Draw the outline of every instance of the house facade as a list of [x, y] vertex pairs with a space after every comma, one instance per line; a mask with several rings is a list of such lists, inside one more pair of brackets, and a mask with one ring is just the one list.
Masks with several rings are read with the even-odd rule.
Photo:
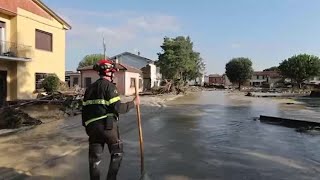
[[313, 77], [309, 79], [306, 83], [306, 84], [315, 85], [319, 85], [320, 83], [320, 76], [315, 76], [317, 77]]
[[223, 85], [224, 83], [224, 77], [222, 75], [216, 74], [211, 74], [208, 76], [209, 82], [209, 84], [212, 85], [212, 84], [219, 85]]
[[147, 64], [145, 67], [141, 68], [141, 69], [143, 73], [143, 78], [144, 90], [149, 90], [154, 87], [158, 87], [160, 85], [160, 81], [162, 78], [162, 77], [159, 71], [160, 71], [158, 67], [157, 67], [153, 64]]
[[[134, 94], [135, 92], [135, 81], [138, 81], [139, 83], [138, 91], [141, 92], [143, 91], [143, 80], [142, 71], [136, 68], [132, 67], [128, 65], [120, 64], [118, 64], [119, 70], [120, 71], [115, 72], [113, 80], [113, 83], [117, 86], [119, 94], [129, 96]], [[80, 71], [80, 85], [82, 88], [86, 88], [100, 78], [97, 72], [93, 70], [93, 66], [86, 66], [88, 67], [79, 68], [76, 70]]]
[[255, 71], [252, 76], [250, 80], [250, 85], [252, 86], [259, 87], [265, 84], [269, 85], [271, 88], [275, 86], [277, 82], [281, 80], [282, 78], [279, 72], [275, 71]]
[[136, 54], [128, 52], [124, 52], [122, 53], [114, 56], [110, 58], [112, 60], [116, 62], [116, 63], [123, 64], [130, 66], [143, 71], [143, 78], [145, 89], [150, 89], [156, 86], [159, 86], [162, 78], [159, 67], [156, 67], [153, 60], [150, 59], [139, 55], [141, 54]]
[[65, 81], [68, 85], [68, 87], [71, 87], [80, 86], [81, 75], [80, 72], [66, 71], [65, 74]]
[[46, 75], [55, 73], [63, 82], [65, 78], [65, 35], [67, 30], [71, 29], [71, 26], [48, 7], [41, 0], [0, 0], [0, 101], [35, 98], [33, 92], [37, 89], [37, 85]]

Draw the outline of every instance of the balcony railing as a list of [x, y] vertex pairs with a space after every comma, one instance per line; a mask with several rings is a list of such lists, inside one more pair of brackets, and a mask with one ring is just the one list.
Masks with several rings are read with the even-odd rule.
[[0, 41], [0, 56], [4, 56], [14, 58], [16, 58], [31, 59], [32, 55], [32, 47], [30, 46], [19, 44], [12, 42], [4, 41]]

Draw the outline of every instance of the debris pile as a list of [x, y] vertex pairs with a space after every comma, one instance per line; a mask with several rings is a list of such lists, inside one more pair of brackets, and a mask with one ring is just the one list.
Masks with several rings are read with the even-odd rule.
[[185, 93], [190, 92], [201, 91], [202, 89], [203, 88], [196, 86], [189, 86], [186, 84], [182, 82], [178, 81], [168, 80], [164, 80], [161, 85], [161, 86], [151, 89], [151, 91], [153, 95], [162, 94], [187, 94]]
[[68, 116], [72, 116], [81, 113], [82, 101], [83, 97], [83, 93], [79, 91], [59, 92], [58, 91], [49, 94], [45, 93], [39, 93], [36, 99], [22, 100], [10, 102], [4, 107], [0, 108], [0, 129], [9, 129], [18, 128], [24, 126], [39, 125], [43, 123], [39, 120], [31, 117], [26, 113], [21, 110], [21, 109], [26, 106], [44, 104], [55, 104], [60, 106], [59, 110], [68, 115]]
[[43, 122], [39, 120], [31, 117], [29, 115], [18, 109], [12, 108], [2, 108], [4, 109], [0, 109], [0, 129], [12, 129], [19, 128], [23, 126], [39, 125]]

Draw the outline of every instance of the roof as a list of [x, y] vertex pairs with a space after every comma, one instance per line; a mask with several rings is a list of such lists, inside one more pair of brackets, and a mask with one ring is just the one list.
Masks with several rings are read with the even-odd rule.
[[129, 55], [137, 57], [143, 59], [148, 62], [154, 62], [154, 61], [150, 59], [136, 54], [128, 52], [123, 52], [123, 53], [116, 55], [110, 58], [112, 60], [116, 59], [117, 57], [125, 55]]
[[[138, 69], [128, 65], [117, 63], [119, 64], [116, 64], [117, 69], [121, 70], [119, 71], [124, 71], [136, 73], [142, 74], [142, 71]], [[89, 66], [82, 67], [77, 69], [77, 71], [84, 71], [93, 70], [93, 65]]]
[[75, 75], [80, 75], [80, 72], [68, 71], [66, 71], [65, 74], [66, 76]]
[[222, 77], [222, 75], [216, 74], [211, 74], [207, 77], [211, 77], [218, 78]]
[[276, 78], [277, 77], [281, 77], [280, 73], [277, 71], [256, 71], [252, 74], [254, 75], [265, 76]]
[[142, 74], [142, 70], [136, 68], [128, 65], [120, 64], [120, 65], [126, 69], [125, 71], [136, 73]]
[[40, 0], [33, 0], [33, 2], [34, 2], [48, 13], [56, 19], [59, 23], [63, 24], [65, 29], [69, 29], [68, 30], [72, 28], [70, 24], [69, 24], [63, 19], [59, 16], [51, 9]]

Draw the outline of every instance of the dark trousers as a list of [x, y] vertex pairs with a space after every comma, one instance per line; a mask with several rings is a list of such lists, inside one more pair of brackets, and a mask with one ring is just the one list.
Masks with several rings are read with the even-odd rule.
[[[123, 150], [122, 144], [119, 137], [117, 122], [113, 122], [113, 127], [106, 127], [106, 123], [102, 120], [100, 121], [94, 122], [87, 127], [86, 131], [89, 137], [89, 158], [90, 180], [100, 180], [100, 171], [99, 164], [101, 163], [103, 151], [106, 143], [107, 144], [111, 157], [108, 171], [108, 175], [107, 180], [115, 180], [119, 169], [122, 158]], [[103, 170], [107, 170], [107, 168], [102, 168]]]

